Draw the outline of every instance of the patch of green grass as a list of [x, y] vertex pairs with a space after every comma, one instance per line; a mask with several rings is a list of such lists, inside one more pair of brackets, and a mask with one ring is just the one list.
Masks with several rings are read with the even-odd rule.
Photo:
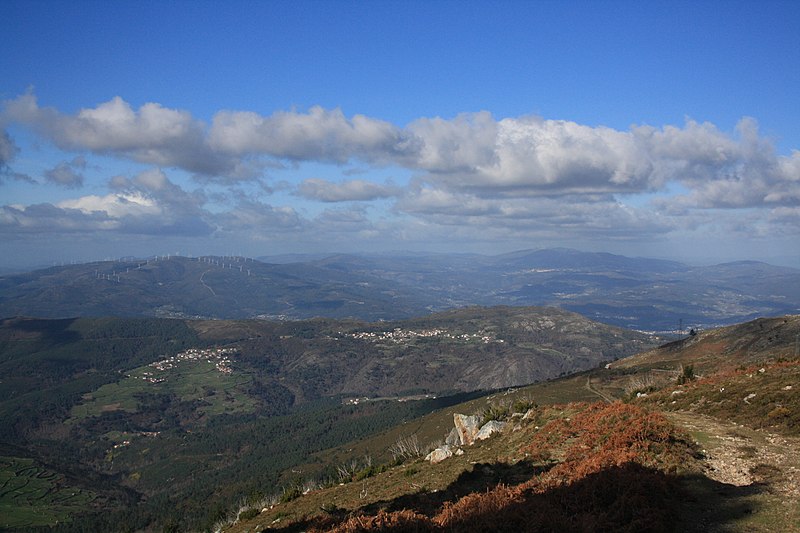
[[171, 393], [183, 401], [201, 400], [204, 405], [198, 410], [202, 413], [211, 416], [222, 414], [243, 413], [253, 412], [257, 406], [257, 401], [240, 390], [252, 380], [249, 376], [225, 373], [218, 371], [214, 364], [206, 361], [182, 361], [172, 368], [160, 371], [149, 365], [136, 368], [118, 382], [104, 385], [86, 397], [84, 403], [75, 406], [71, 411], [71, 422], [113, 411], [136, 412], [141, 394], [162, 393]]

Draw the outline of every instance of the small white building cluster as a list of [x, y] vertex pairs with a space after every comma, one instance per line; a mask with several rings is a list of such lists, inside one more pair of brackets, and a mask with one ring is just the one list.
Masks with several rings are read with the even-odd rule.
[[[192, 348], [162, 360], [151, 363], [148, 366], [158, 371], [163, 372], [175, 368], [180, 362], [199, 361], [204, 361], [213, 364], [218, 372], [225, 374], [232, 374], [233, 371], [230, 365], [232, 359], [232, 355], [238, 351], [236, 348], [221, 348], [217, 347], [204, 349]], [[128, 377], [139, 378], [151, 383], [159, 383], [165, 381], [165, 377], [160, 377], [153, 372], [149, 371], [145, 371], [139, 376], [134, 376], [129, 374]]]
[[485, 343], [494, 342], [504, 342], [484, 332], [455, 334], [443, 329], [436, 328], [416, 331], [414, 330], [405, 330], [401, 328], [395, 328], [394, 330], [381, 332], [369, 332], [339, 333], [344, 336], [357, 339], [378, 341], [386, 341], [398, 343], [408, 342], [416, 338], [426, 338], [439, 337], [448, 339], [468, 341], [473, 340], [479, 340]]

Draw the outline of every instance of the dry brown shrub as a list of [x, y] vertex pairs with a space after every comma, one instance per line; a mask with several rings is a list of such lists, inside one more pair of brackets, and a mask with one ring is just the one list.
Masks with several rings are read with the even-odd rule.
[[513, 516], [508, 511], [509, 506], [523, 502], [522, 492], [519, 488], [499, 485], [493, 489], [483, 493], [474, 493], [463, 497], [454, 503], [446, 503], [440, 513], [434, 517], [433, 522], [446, 530], [459, 531], [497, 531], [504, 528], [500, 526], [508, 526]]
[[363, 515], [355, 516], [327, 531], [338, 533], [353, 533], [371, 531], [389, 531], [401, 533], [407, 532], [411, 533], [432, 531], [432, 524], [428, 518], [411, 510], [388, 512], [381, 510], [376, 515], [368, 516]]
[[588, 406], [569, 420], [558, 420], [544, 426], [524, 450], [533, 457], [553, 455], [553, 445], [563, 446], [564, 461], [551, 471], [550, 476], [560, 476], [565, 482], [574, 476], [581, 477], [609, 466], [618, 466], [630, 461], [634, 461], [644, 465], [655, 466], [668, 465], [672, 467], [679, 464], [690, 448], [688, 436], [682, 433], [661, 414], [649, 412], [637, 406], [618, 402], [611, 404], [596, 403]]

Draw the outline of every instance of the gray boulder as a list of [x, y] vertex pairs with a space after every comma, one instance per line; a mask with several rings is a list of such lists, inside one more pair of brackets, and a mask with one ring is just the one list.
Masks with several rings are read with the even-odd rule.
[[452, 446], [457, 446], [462, 444], [460, 438], [458, 430], [454, 426], [451, 430], [445, 440], [445, 443]]
[[424, 460], [429, 461], [433, 464], [438, 463], [450, 457], [454, 454], [449, 445], [446, 444], [435, 449], [426, 456]]
[[479, 430], [475, 437], [475, 440], [481, 440], [488, 439], [492, 435], [504, 431], [508, 423], [494, 420], [488, 422], [483, 426]]

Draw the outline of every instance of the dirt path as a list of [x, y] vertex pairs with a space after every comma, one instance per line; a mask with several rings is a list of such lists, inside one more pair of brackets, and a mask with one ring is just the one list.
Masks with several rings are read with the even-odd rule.
[[612, 403], [616, 400], [607, 395], [594, 388], [591, 383], [591, 376], [587, 376], [587, 379], [585, 387], [588, 391], [596, 395], [608, 403]]
[[[745, 528], [755, 530], [800, 531], [800, 438], [784, 436], [689, 412], [664, 412], [666, 416], [689, 432], [699, 444], [702, 449], [709, 467], [705, 476], [721, 483], [738, 487], [759, 487], [757, 513], [763, 516]], [[768, 524], [782, 524], [786, 526], [775, 529]]]

